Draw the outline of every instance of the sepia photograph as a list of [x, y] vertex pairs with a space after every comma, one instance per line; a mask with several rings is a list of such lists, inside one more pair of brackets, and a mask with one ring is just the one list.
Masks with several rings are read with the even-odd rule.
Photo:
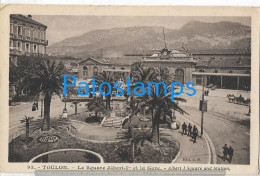
[[[55, 15], [10, 14], [9, 56], [9, 133], [8, 162], [57, 163], [173, 163], [250, 165], [250, 159], [251, 79], [251, 17], [213, 16], [97, 16]], [[134, 84], [126, 85], [128, 79]], [[115, 87], [116, 82], [121, 86]], [[137, 87], [138, 81], [142, 85]], [[165, 94], [164, 90], [171, 91]]]
[[254, 174], [258, 172], [259, 115], [259, 51], [260, 19], [257, 9], [248, 8], [214, 7], [140, 7], [127, 6], [111, 7], [107, 6], [13, 5], [4, 7], [0, 12], [0, 38], [1, 57], [0, 88], [1, 96], [0, 117], [0, 172], [21, 172], [37, 174], [79, 172], [85, 173], [138, 174], [224, 174]]

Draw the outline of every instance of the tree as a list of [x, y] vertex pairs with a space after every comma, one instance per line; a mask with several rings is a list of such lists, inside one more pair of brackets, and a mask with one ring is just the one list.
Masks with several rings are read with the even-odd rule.
[[17, 60], [15, 63], [10, 60], [9, 63], [9, 82], [16, 85], [16, 89], [14, 94], [11, 96], [15, 97], [15, 99], [19, 101], [22, 95], [22, 93], [24, 90], [23, 86], [22, 88], [22, 84], [23, 78], [24, 80], [26, 76], [28, 71], [32, 69], [37, 62], [39, 62], [40, 59], [36, 57], [30, 57], [22, 55], [23, 56], [18, 56]]
[[[159, 126], [161, 118], [169, 114], [170, 111], [171, 113], [171, 110], [175, 110], [181, 113], [181, 114], [186, 113], [184, 110], [179, 107], [175, 101], [171, 101], [171, 96], [170, 94], [164, 95], [164, 87], [163, 89], [160, 85], [159, 90], [159, 95], [156, 95], [156, 87], [157, 86], [153, 85], [151, 87], [151, 92], [150, 96], [147, 95], [142, 99], [141, 100], [143, 104], [143, 107], [148, 106], [150, 109], [152, 113], [152, 141], [158, 143], [159, 145], [160, 139]], [[175, 97], [176, 102], [177, 101], [181, 101], [185, 102], [186, 100], [182, 98], [178, 97]]]
[[156, 77], [156, 74], [155, 69], [150, 67], [146, 68], [139, 64], [135, 64], [133, 67], [133, 70], [131, 70], [133, 82], [141, 82], [145, 84], [146, 87], [148, 83], [150, 81], [154, 81]]
[[144, 109], [145, 107], [149, 107], [150, 111], [151, 111], [152, 125], [152, 135], [151, 137], [153, 142], [155, 142], [159, 144], [160, 139], [159, 128], [161, 117], [166, 117], [166, 115], [169, 115], [172, 110], [175, 110], [181, 113], [187, 113], [183, 110], [182, 110], [175, 101], [179, 101], [186, 101], [185, 99], [177, 97], [176, 96], [174, 101], [171, 101], [171, 95], [169, 94], [164, 95], [164, 85], [160, 84], [158, 88], [159, 88], [159, 93], [157, 96], [156, 91], [157, 87], [153, 84], [150, 88], [150, 93], [149, 97], [147, 93], [148, 92], [147, 87], [148, 82], [152, 81], [155, 82], [163, 82], [166, 84], [167, 88], [167, 92], [171, 92], [170, 87], [170, 83], [171, 81], [169, 72], [167, 68], [160, 67], [156, 69], [148, 67], [149, 68], [144, 68], [143, 66], [139, 64], [134, 64], [136, 65], [131, 68], [135, 68], [134, 69], [132, 73], [133, 79], [135, 81], [143, 82], [145, 85], [146, 89], [146, 93], [144, 96], [136, 97], [134, 99], [134, 107], [136, 111], [140, 111]]
[[[106, 71], [103, 72], [98, 74], [98, 76], [96, 78], [96, 82], [100, 84], [104, 82], [106, 82], [110, 84], [111, 85], [113, 85], [118, 79], [118, 75], [116, 73], [112, 72], [104, 72]], [[110, 92], [106, 97], [106, 108], [107, 110], [111, 110], [110, 104], [111, 100], [111, 94]], [[106, 84], [102, 86], [102, 92], [105, 94], [107, 94], [109, 90], [108, 84], [107, 86]], [[111, 92], [112, 92], [112, 86], [111, 88]]]
[[[98, 118], [98, 112], [105, 113], [106, 113], [104, 102], [102, 97], [100, 96], [96, 97], [95, 95], [90, 101], [88, 104], [88, 109], [91, 111], [95, 111], [95, 118]], [[100, 116], [99, 121], [101, 124], [101, 118]]]
[[43, 130], [47, 129], [48, 131], [50, 128], [50, 111], [51, 99], [54, 94], [61, 95], [63, 91], [63, 76], [65, 72], [65, 70], [64, 66], [61, 62], [57, 63], [55, 61], [51, 61], [48, 59], [44, 59], [34, 64], [34, 67], [26, 71], [26, 75], [22, 82], [21, 87], [23, 89], [24, 89], [28, 90], [28, 94], [33, 96], [37, 96], [42, 93], [43, 97], [44, 105], [44, 115], [42, 127]]
[[[148, 67], [149, 68], [143, 67], [143, 66], [141, 62], [136, 62], [132, 64], [131, 69], [131, 73], [133, 82], [142, 82], [146, 88], [148, 84], [148, 82], [152, 82], [156, 80], [156, 70], [154, 68]], [[139, 101], [135, 101], [136, 98], [133, 96], [132, 95], [131, 102], [132, 105], [135, 104], [138, 106]], [[145, 112], [145, 109], [142, 110]], [[135, 87], [134, 85], [133, 87]]]
[[25, 122], [26, 128], [26, 138], [29, 138], [29, 132], [30, 126], [30, 122], [33, 118], [34, 117], [30, 117], [24, 116], [26, 117], [22, 120], [20, 120], [22, 124], [23, 123]]

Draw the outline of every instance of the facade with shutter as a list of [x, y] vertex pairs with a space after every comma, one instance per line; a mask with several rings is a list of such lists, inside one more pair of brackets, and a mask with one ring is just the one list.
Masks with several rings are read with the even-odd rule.
[[31, 56], [31, 55], [35, 56], [39, 56], [41, 57], [46, 55], [46, 47], [48, 44], [48, 40], [46, 40], [46, 32], [47, 26], [38, 22], [34, 20], [33, 20], [31, 15], [26, 16], [18, 14], [11, 14], [10, 17], [10, 39], [9, 43], [10, 53], [10, 59], [12, 62], [16, 62], [17, 58], [22, 55]]

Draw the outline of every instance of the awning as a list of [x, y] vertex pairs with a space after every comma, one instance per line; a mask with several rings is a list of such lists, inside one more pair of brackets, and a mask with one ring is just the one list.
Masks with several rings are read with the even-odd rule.
[[205, 76], [224, 76], [239, 77], [250, 77], [250, 74], [245, 74], [231, 73], [214, 73], [200, 72], [193, 72], [192, 75]]

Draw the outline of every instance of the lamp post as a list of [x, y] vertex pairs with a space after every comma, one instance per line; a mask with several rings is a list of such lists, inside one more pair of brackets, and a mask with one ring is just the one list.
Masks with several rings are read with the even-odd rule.
[[65, 105], [64, 103], [64, 109], [66, 109], [67, 96], [64, 96], [64, 101]]
[[201, 109], [201, 137], [203, 134], [203, 123], [204, 109], [204, 76], [202, 76], [202, 94]]

